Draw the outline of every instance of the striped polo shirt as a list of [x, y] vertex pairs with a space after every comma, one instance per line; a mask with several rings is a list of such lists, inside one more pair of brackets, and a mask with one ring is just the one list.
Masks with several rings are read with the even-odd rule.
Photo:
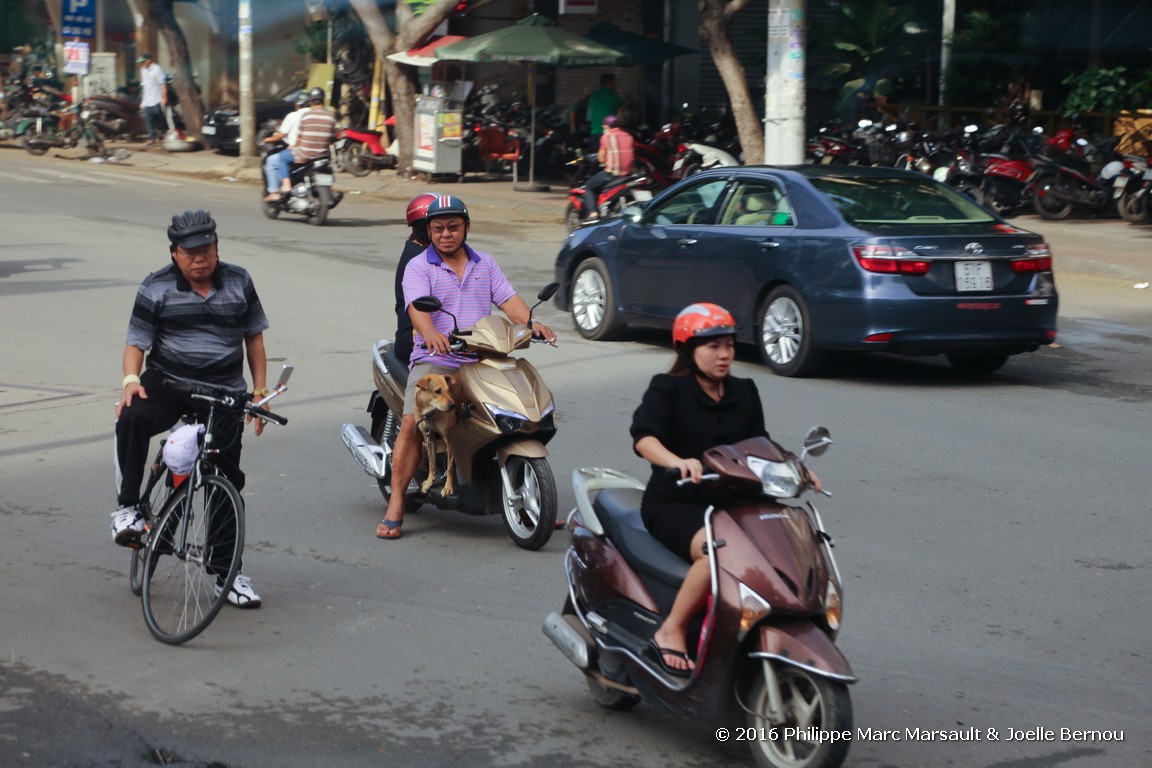
[[300, 164], [328, 154], [330, 144], [336, 139], [336, 119], [333, 113], [321, 108], [312, 108], [305, 111], [300, 120], [298, 131], [298, 144], [292, 149], [293, 159]]
[[219, 261], [213, 276], [213, 287], [206, 298], [195, 292], [174, 263], [146, 277], [138, 290], [127, 333], [127, 344], [147, 352], [146, 363], [147, 369], [157, 369], [173, 378], [217, 384], [238, 391], [246, 389], [243, 367], [245, 357], [244, 338], [268, 329], [269, 324], [253, 283], [245, 269]]
[[[437, 331], [447, 334], [453, 329], [453, 320], [448, 312], [455, 316], [460, 329], [466, 329], [490, 314], [493, 305], [499, 307], [517, 294], [492, 256], [473, 249], [464, 244], [468, 259], [462, 281], [443, 261], [434, 246], [430, 246], [421, 254], [411, 260], [404, 271], [403, 286], [405, 309], [418, 297], [432, 295], [440, 299], [446, 312], [432, 313], [432, 320]], [[422, 346], [424, 338], [416, 331], [410, 366], [423, 362], [454, 368], [477, 359], [475, 355], [433, 355]]]

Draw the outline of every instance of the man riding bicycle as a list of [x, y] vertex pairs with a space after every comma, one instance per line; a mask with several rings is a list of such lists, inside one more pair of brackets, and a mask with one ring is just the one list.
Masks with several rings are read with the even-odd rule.
[[[266, 356], [262, 332], [270, 326], [249, 274], [244, 269], [219, 261], [216, 223], [207, 211], [201, 210], [175, 215], [168, 230], [172, 263], [146, 277], [138, 289], [130, 320], [123, 358], [124, 376], [115, 429], [119, 508], [112, 515], [113, 541], [123, 546], [138, 546], [145, 522], [137, 507], [152, 437], [172, 428], [184, 414], [205, 412], [204, 406], [187, 395], [165, 391], [161, 383], [166, 379], [215, 385], [239, 394], [246, 389], [242, 366], [246, 357], [256, 398], [266, 396]], [[221, 448], [214, 462], [239, 492], [246, 479], [240, 467], [242, 425], [238, 419], [221, 422], [215, 444]], [[258, 608], [262, 601], [246, 576], [238, 574], [228, 597], [230, 603], [245, 608]], [[257, 437], [263, 432], [263, 420], [254, 424]]]

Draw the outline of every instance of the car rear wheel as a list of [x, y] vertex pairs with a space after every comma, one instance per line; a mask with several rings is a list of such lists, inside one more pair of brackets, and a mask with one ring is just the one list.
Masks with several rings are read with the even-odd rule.
[[792, 286], [782, 285], [772, 290], [762, 303], [759, 315], [759, 346], [764, 363], [776, 374], [789, 377], [808, 377], [816, 374], [824, 362], [826, 354], [813, 348], [810, 314], [802, 297]]
[[990, 374], [1000, 369], [1007, 361], [1008, 355], [1004, 354], [989, 353], [985, 354], [951, 354], [946, 356], [949, 362], [957, 372], [967, 375], [983, 375]]
[[618, 337], [623, 329], [623, 324], [619, 319], [613, 290], [611, 286], [606, 265], [600, 258], [592, 258], [583, 262], [578, 266], [573, 280], [570, 305], [575, 327], [583, 338], [595, 340], [609, 340]]

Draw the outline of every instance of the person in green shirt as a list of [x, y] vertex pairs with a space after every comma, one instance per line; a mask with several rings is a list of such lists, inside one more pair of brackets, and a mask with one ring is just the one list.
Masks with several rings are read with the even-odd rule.
[[598, 147], [603, 129], [604, 119], [609, 115], [616, 115], [623, 102], [615, 87], [615, 76], [610, 73], [606, 73], [601, 76], [601, 83], [600, 88], [590, 93], [587, 99], [587, 113], [589, 129], [591, 136], [590, 147]]

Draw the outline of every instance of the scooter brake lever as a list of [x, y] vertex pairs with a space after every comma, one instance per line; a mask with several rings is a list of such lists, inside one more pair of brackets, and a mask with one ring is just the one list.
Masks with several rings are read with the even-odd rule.
[[[715, 550], [726, 546], [726, 540], [722, 539], [715, 540]], [[703, 546], [703, 551], [706, 556], [709, 552], [709, 547], [706, 541]]]

